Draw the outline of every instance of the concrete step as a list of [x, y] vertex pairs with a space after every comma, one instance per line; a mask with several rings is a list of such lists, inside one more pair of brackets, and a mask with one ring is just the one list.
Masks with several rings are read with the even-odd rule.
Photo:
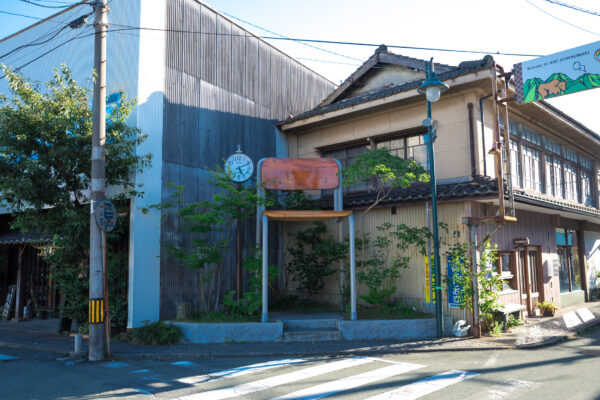
[[292, 331], [284, 332], [282, 339], [285, 342], [308, 342], [331, 341], [335, 341], [343, 339], [340, 331], [336, 330], [311, 330], [309, 331]]
[[293, 319], [295, 320], [288, 319], [284, 319], [283, 322], [283, 328], [284, 332], [301, 331], [329, 330], [337, 330], [337, 319]]

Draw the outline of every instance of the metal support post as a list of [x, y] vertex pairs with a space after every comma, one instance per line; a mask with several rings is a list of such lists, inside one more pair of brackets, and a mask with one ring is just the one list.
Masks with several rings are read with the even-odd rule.
[[351, 310], [351, 320], [357, 320], [357, 312], [356, 307], [357, 303], [356, 284], [356, 272], [355, 249], [355, 234], [354, 215], [350, 213], [349, 220], [349, 237], [350, 279]]
[[479, 294], [477, 274], [478, 270], [477, 235], [476, 230], [478, 226], [470, 224], [468, 226], [470, 235], [471, 247], [471, 259], [473, 278], [472, 285], [473, 283], [473, 317], [474, 337], [481, 337], [480, 317], [479, 308]]
[[438, 339], [443, 337], [443, 317], [441, 277], [441, 261], [439, 249], [438, 214], [436, 177], [435, 172], [434, 147], [434, 143], [436, 135], [436, 124], [432, 121], [431, 102], [427, 100], [427, 119], [428, 137], [427, 146], [429, 162], [431, 186], [432, 206], [432, 224], [434, 251], [433, 257], [430, 261], [430, 266], [435, 266], [435, 287], [436, 321], [437, 335]]
[[[92, 153], [91, 184], [90, 246], [90, 252], [89, 297], [90, 301], [104, 298], [102, 235], [100, 228], [95, 221], [94, 212], [95, 204], [105, 198], [105, 127], [106, 117], [105, 113], [106, 107], [106, 56], [107, 16], [107, 0], [97, 0], [95, 7], [95, 33], [94, 68], [97, 75], [94, 83], [93, 96]], [[101, 322], [89, 323], [89, 352], [88, 356], [90, 361], [100, 361], [104, 359], [104, 345], [105, 323], [103, 318]]]
[[268, 219], [266, 215], [262, 215], [262, 322], [268, 322]]

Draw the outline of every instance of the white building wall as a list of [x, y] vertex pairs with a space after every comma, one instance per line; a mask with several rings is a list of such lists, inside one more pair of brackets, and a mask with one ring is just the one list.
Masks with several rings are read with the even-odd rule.
[[[162, 114], [164, 90], [164, 57], [165, 41], [164, 32], [131, 29], [126, 27], [140, 27], [165, 28], [166, 0], [127, 0], [110, 2], [109, 23], [107, 45], [107, 94], [122, 92], [126, 97], [137, 99], [138, 105], [131, 114], [129, 121], [149, 137], [138, 149], [138, 154], [153, 154], [153, 166], [135, 176], [136, 183], [144, 194], [143, 198], [132, 199], [130, 219], [129, 297], [128, 327], [139, 327], [145, 320], [154, 321], [159, 317], [159, 295], [160, 213], [154, 212], [144, 215], [140, 209], [161, 202]], [[53, 75], [52, 69], [66, 63], [78, 83], [91, 90], [93, 86], [94, 15], [90, 5], [80, 5], [67, 10], [0, 41], [0, 61], [33, 81], [47, 82]], [[90, 14], [86, 25], [77, 29], [65, 28], [68, 23], [85, 14]], [[2, 56], [21, 46], [44, 41], [56, 34], [48, 43], [27, 47], [6, 56]], [[0, 94], [9, 95], [8, 81], [0, 78]], [[0, 209], [0, 213], [8, 211]]]
[[[163, 119], [164, 90], [165, 82], [165, 55], [166, 43], [164, 31], [148, 30], [140, 30], [139, 35], [139, 47], [138, 102], [136, 124], [149, 137], [138, 149], [139, 154], [153, 154], [153, 159], [151, 167], [136, 175], [136, 182], [145, 195], [141, 198], [131, 199], [130, 226], [130, 243], [128, 317], [128, 328], [134, 328], [143, 325], [144, 321], [157, 321], [159, 317], [160, 295], [160, 240], [161, 212], [155, 209], [143, 214], [142, 209], [161, 202]], [[142, 0], [143, 4], [141, 8], [139, 26], [166, 29], [166, 0], [155, 0], [151, 2]]]

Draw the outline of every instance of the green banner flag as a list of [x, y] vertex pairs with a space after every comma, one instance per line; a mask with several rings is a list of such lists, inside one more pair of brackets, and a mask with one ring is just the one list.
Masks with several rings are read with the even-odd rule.
[[600, 87], [600, 41], [593, 43], [521, 63], [514, 65], [514, 77], [516, 88], [516, 99], [519, 104], [540, 100]]

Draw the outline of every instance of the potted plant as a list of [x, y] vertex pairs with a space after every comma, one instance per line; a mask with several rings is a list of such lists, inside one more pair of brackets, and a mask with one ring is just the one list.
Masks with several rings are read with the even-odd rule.
[[553, 302], [550, 302], [544, 301], [542, 302], [538, 302], [537, 305], [544, 316], [554, 316], [555, 312], [558, 308]]

